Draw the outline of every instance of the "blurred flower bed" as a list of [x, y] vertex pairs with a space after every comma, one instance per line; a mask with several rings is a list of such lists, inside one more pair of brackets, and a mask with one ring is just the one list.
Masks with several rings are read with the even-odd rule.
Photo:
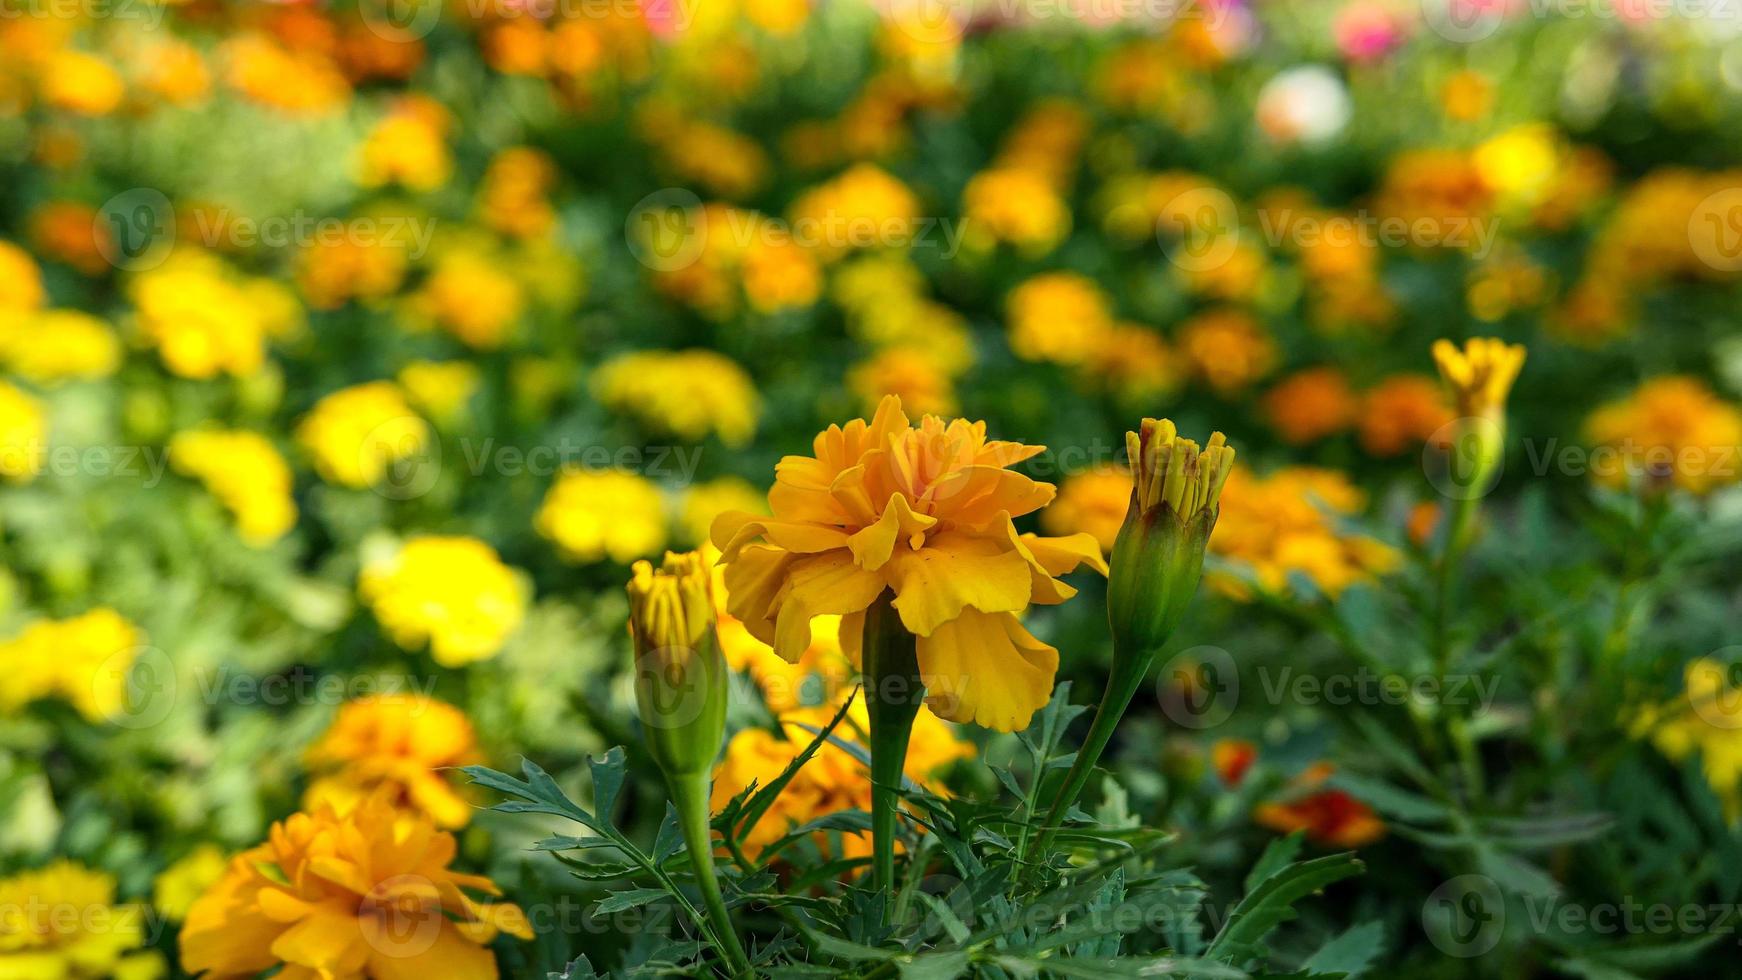
[[[1017, 467], [1058, 492], [1022, 529], [1115, 542], [1132, 490], [1122, 434], [1147, 414], [1238, 445], [1200, 597], [1111, 750], [1097, 818], [1177, 832], [1166, 867], [1193, 866], [1220, 902], [1279, 833], [1364, 853], [1370, 873], [1331, 890], [1275, 954], [1290, 969], [1335, 935], [1371, 948], [1355, 972], [1535, 970], [1585, 976], [1669, 975], [1727, 961], [1707, 926], [1605, 930], [1525, 913], [1623, 904], [1732, 908], [1742, 897], [1742, 740], [1732, 711], [1742, 504], [1742, 23], [1621, 3], [1556, 11], [1483, 0], [1148, 4], [809, 4], [806, 0], [281, 4], [75, 0], [4, 5], [0, 51], [0, 907], [0, 977], [255, 975], [309, 976], [329, 950], [235, 876], [253, 861], [295, 878], [358, 868], [438, 882], [448, 920], [430, 947], [455, 975], [545, 975], [587, 953], [595, 969], [659, 962], [659, 933], [594, 925], [599, 889], [527, 851], [540, 834], [449, 769], [535, 759], [572, 793], [593, 788], [588, 757], [637, 740], [622, 587], [634, 560], [705, 545], [718, 514], [762, 511], [777, 462], [895, 393], [911, 413], [984, 419], [995, 436], [1049, 449]], [[793, 666], [721, 610], [721, 640], [738, 685], [714, 803], [781, 772], [852, 686], [856, 661], [826, 616]], [[1508, 401], [1504, 465], [1474, 488], [1452, 437], [1471, 412], [1435, 377], [1434, 340], [1498, 336], [1530, 352]], [[1032, 706], [983, 730], [921, 714], [907, 775], [938, 792], [993, 795]], [[1060, 650], [1057, 679], [1098, 692], [1112, 651], [1097, 578], [1080, 575], [1085, 601], [1035, 607], [1014, 630]], [[859, 760], [832, 747], [813, 758], [748, 840], [757, 851], [817, 817], [867, 807], [872, 786]], [[1514, 912], [1483, 949], [1436, 929], [1440, 889], [1474, 874]], [[1462, 586], [1435, 564], [1449, 513], [1481, 497]], [[626, 786], [621, 825], [652, 838], [665, 805], [657, 780]], [[41, 925], [37, 900], [109, 910], [124, 923]], [[388, 799], [423, 819], [418, 853], [390, 845]], [[869, 838], [835, 826], [820, 853], [863, 857]], [[398, 975], [352, 957], [318, 976]]]

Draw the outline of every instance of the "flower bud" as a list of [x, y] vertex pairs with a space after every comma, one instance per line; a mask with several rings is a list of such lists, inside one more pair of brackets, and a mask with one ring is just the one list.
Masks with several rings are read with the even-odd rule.
[[1507, 397], [1527, 355], [1523, 346], [1509, 345], [1495, 338], [1473, 338], [1461, 350], [1446, 339], [1437, 340], [1431, 351], [1442, 379], [1452, 394], [1459, 417], [1453, 426], [1450, 449], [1457, 489], [1463, 494], [1478, 496], [1486, 492], [1496, 478], [1504, 453], [1504, 412]]
[[726, 665], [714, 632], [715, 613], [710, 566], [698, 552], [667, 553], [659, 570], [646, 561], [635, 562], [627, 589], [631, 604], [630, 626], [635, 656], [635, 687], [639, 711], [649, 751], [669, 778], [709, 772], [724, 738], [728, 678]]
[[1219, 498], [1236, 454], [1218, 431], [1201, 450], [1196, 441], [1180, 438], [1172, 421], [1144, 419], [1140, 432], [1127, 433], [1127, 450], [1134, 476], [1134, 487], [1125, 521], [1118, 535], [1111, 558], [1108, 594], [1109, 615], [1117, 654], [1152, 656], [1173, 632], [1198, 585], [1208, 539], [1219, 514]]

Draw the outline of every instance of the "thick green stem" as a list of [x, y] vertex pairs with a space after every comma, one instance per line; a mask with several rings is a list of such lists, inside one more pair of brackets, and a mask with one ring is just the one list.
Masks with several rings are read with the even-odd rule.
[[703, 772], [669, 777], [668, 782], [682, 832], [718, 951], [729, 963], [734, 977], [752, 977], [752, 969], [724, 902], [715, 869], [710, 821], [709, 800], [711, 779], [709, 773]]
[[867, 611], [863, 637], [863, 671], [868, 715], [872, 784], [873, 886], [882, 891], [894, 893], [894, 845], [897, 828], [897, 812], [912, 727], [924, 697], [924, 685], [917, 666], [915, 637], [905, 629], [886, 594]]
[[1115, 667], [1086, 737], [1044, 821], [1033, 851], [1036, 855], [1044, 855], [1065, 816], [1074, 805], [1134, 696], [1160, 652], [1158, 647], [1146, 653], [1128, 656], [1117, 652], [1114, 658]]

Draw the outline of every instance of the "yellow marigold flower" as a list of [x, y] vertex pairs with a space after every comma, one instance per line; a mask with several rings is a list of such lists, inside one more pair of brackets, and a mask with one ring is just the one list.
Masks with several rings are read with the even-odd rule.
[[1237, 393], [1270, 372], [1274, 367], [1278, 356], [1275, 343], [1259, 322], [1243, 310], [1227, 308], [1208, 311], [1192, 318], [1182, 325], [1178, 339], [1178, 347], [1194, 374], [1218, 393], [1225, 396]]
[[466, 890], [499, 896], [500, 890], [489, 879], [449, 869], [458, 849], [453, 837], [426, 820], [400, 812], [386, 799], [377, 797], [342, 815], [329, 808], [294, 815], [272, 827], [267, 841], [236, 856], [222, 879], [193, 904], [180, 935], [181, 965], [190, 972], [226, 976], [251, 975], [283, 967], [282, 974], [350, 980], [424, 975], [465, 980], [486, 980], [498, 976], [498, 967], [488, 945], [500, 932], [528, 940], [533, 935], [521, 910], [512, 904], [474, 900]]
[[1347, 430], [1355, 422], [1359, 409], [1356, 396], [1342, 371], [1334, 367], [1304, 369], [1281, 380], [1265, 394], [1262, 404], [1269, 422], [1285, 442], [1295, 445], [1307, 444]]
[[821, 273], [816, 260], [807, 249], [793, 242], [756, 240], [744, 251], [740, 268], [744, 293], [752, 308], [761, 313], [773, 313], [785, 309], [802, 309], [814, 304], [821, 292]]
[[1431, 378], [1410, 374], [1399, 374], [1386, 378], [1363, 395], [1358, 418], [1360, 444], [1368, 454], [1380, 457], [1391, 457], [1424, 444], [1455, 418], [1442, 387]]
[[660, 143], [669, 165], [679, 176], [692, 180], [712, 193], [730, 199], [740, 199], [756, 191], [766, 181], [769, 165], [766, 154], [755, 140], [726, 128], [708, 123], [690, 122], [681, 126]]
[[420, 814], [442, 828], [461, 828], [469, 822], [472, 807], [452, 786], [444, 770], [479, 762], [474, 729], [465, 713], [449, 704], [422, 696], [380, 695], [356, 699], [343, 705], [328, 730], [305, 753], [310, 770], [323, 774], [308, 788], [303, 809], [312, 812], [327, 804], [344, 814], [365, 800], [384, 791], [394, 806]]
[[1133, 402], [1149, 403], [1176, 390], [1183, 380], [1182, 364], [1175, 350], [1152, 328], [1138, 323], [1122, 322], [1116, 324], [1104, 347], [1081, 366], [1083, 375], [1094, 387], [1109, 391], [1119, 398]]
[[908, 348], [924, 351], [935, 369], [953, 379], [973, 364], [976, 358], [973, 338], [964, 318], [953, 309], [920, 296], [887, 296], [874, 305], [853, 313], [849, 321], [850, 332], [864, 343], [880, 349]]
[[58, 980], [96, 980], [133, 975], [151, 954], [137, 952], [148, 940], [145, 908], [134, 904], [116, 904], [116, 878], [63, 859], [43, 868], [0, 880], [0, 975], [22, 978], [54, 978]]
[[1458, 414], [1464, 417], [1496, 418], [1503, 412], [1507, 396], [1525, 360], [1525, 348], [1507, 344], [1495, 338], [1472, 338], [1462, 350], [1444, 338], [1435, 342], [1432, 353], [1443, 380], [1451, 391]]
[[[691, 789], [699, 808], [704, 791], [694, 780], [705, 777], [718, 754], [724, 736], [728, 680], [725, 661], [716, 638], [712, 563], [699, 552], [667, 553], [657, 571], [649, 561], [636, 561], [627, 588], [631, 608], [629, 622], [635, 661], [635, 692], [646, 746], [677, 795]], [[693, 818], [705, 821], [705, 813], [696, 813]], [[676, 785], [687, 778], [689, 786]]]
[[99, 607], [79, 616], [61, 620], [38, 620], [13, 639], [0, 644], [0, 662], [6, 665], [0, 676], [0, 707], [12, 710], [39, 698], [58, 697], [73, 705], [88, 720], [101, 723], [121, 713], [126, 706], [126, 680], [144, 640], [140, 631], [113, 609]]
[[1044, 174], [1028, 168], [1002, 167], [980, 172], [969, 181], [963, 193], [963, 211], [967, 224], [967, 233], [981, 249], [989, 248], [1001, 242], [1011, 244], [1031, 256], [1040, 256], [1050, 251], [1070, 233], [1072, 213]]
[[1104, 554], [1111, 552], [1130, 505], [1133, 486], [1131, 473], [1124, 466], [1106, 465], [1069, 475], [1063, 482], [1058, 497], [1041, 515], [1041, 526], [1051, 534], [1062, 535], [1085, 533], [1095, 538]]
[[277, 540], [295, 526], [298, 511], [292, 498], [293, 476], [287, 463], [267, 438], [254, 432], [209, 428], [180, 433], [170, 443], [170, 459], [177, 471], [200, 480], [237, 518], [239, 535], [252, 544], [265, 545]]
[[[830, 742], [824, 745], [797, 773], [771, 807], [745, 837], [746, 851], [754, 856], [798, 826], [825, 815], [851, 809], [870, 810], [872, 785], [867, 767], [850, 752]], [[715, 769], [711, 805], [716, 811], [752, 783], [768, 786], [816, 736], [812, 729], [821, 729], [833, 718], [839, 704], [800, 708], [781, 714], [781, 734], [756, 727], [738, 732], [728, 743], [724, 757]], [[937, 778], [954, 762], [975, 756], [975, 746], [961, 739], [951, 725], [924, 711], [915, 718], [903, 771], [909, 778], [938, 790]], [[856, 698], [848, 715], [834, 731], [835, 738], [864, 745], [869, 724], [863, 700]], [[872, 845], [868, 833], [842, 833], [841, 853], [830, 855], [837, 858], [868, 857]], [[830, 835], [820, 832], [813, 840], [827, 853]]]
[[596, 562], [608, 557], [621, 565], [662, 550], [666, 540], [665, 500], [658, 486], [637, 474], [620, 470], [571, 469], [560, 475], [548, 493], [534, 521], [539, 534], [555, 543], [567, 560], [585, 563]]
[[865, 407], [873, 411], [884, 396], [895, 395], [916, 411], [929, 414], [948, 414], [956, 409], [956, 400], [952, 378], [927, 351], [912, 347], [895, 347], [880, 352], [852, 367], [847, 374], [847, 386]]
[[1441, 86], [1439, 94], [1443, 110], [1448, 117], [1461, 121], [1471, 121], [1479, 119], [1487, 114], [1493, 103], [1495, 86], [1487, 77], [1473, 70], [1466, 69], [1453, 73]]
[[359, 489], [369, 487], [380, 481], [391, 464], [424, 451], [432, 436], [426, 423], [413, 412], [400, 388], [390, 382], [377, 381], [346, 388], [322, 398], [297, 426], [295, 438], [313, 460], [317, 471], [328, 482]]
[[707, 349], [678, 351], [640, 351], [620, 356], [597, 369], [592, 386], [600, 402], [613, 410], [632, 414], [647, 428], [692, 441], [699, 441], [712, 432], [729, 446], [743, 446], [755, 433], [760, 400], [751, 377], [731, 358]]
[[1472, 162], [1481, 179], [1504, 203], [1533, 205], [1547, 195], [1557, 173], [1561, 149], [1555, 130], [1548, 124], [1532, 123], [1513, 127], [1481, 143], [1472, 153]]
[[187, 251], [173, 255], [161, 265], [135, 276], [129, 290], [144, 335], [156, 346], [167, 369], [184, 378], [209, 379], [223, 373], [241, 377], [255, 373], [264, 365], [270, 323], [265, 312], [239, 279], [220, 259], [206, 253]]
[[336, 309], [353, 299], [368, 303], [396, 294], [403, 282], [408, 261], [406, 248], [379, 241], [366, 245], [351, 236], [331, 241], [317, 238], [299, 253], [295, 268], [297, 286], [309, 304], [318, 309]]
[[289, 50], [266, 35], [249, 31], [226, 39], [219, 48], [219, 60], [224, 63], [226, 83], [252, 101], [290, 113], [309, 115], [324, 113], [346, 102], [351, 96], [350, 86], [336, 65], [324, 55], [313, 49]]
[[46, 294], [42, 283], [40, 270], [33, 258], [23, 249], [8, 241], [0, 240], [0, 312], [36, 310], [46, 303]]
[[432, 100], [413, 96], [403, 101], [371, 130], [358, 151], [358, 183], [368, 189], [394, 183], [412, 190], [429, 191], [439, 188], [448, 181], [453, 169], [452, 157], [444, 141], [447, 111]]
[[944, 717], [1008, 731], [1021, 728], [1050, 695], [1058, 652], [1029, 634], [1016, 619], [1031, 603], [1060, 603], [1076, 592], [1056, 578], [1084, 563], [1106, 573], [1099, 547], [1088, 534], [1056, 539], [1017, 534], [1011, 519], [1041, 509], [1052, 499], [1055, 490], [1006, 468], [1044, 450], [986, 438], [985, 424], [927, 416], [914, 427], [894, 397], [884, 399], [871, 423], [859, 419], [817, 435], [813, 456], [788, 456], [780, 464], [769, 497], [773, 518], [735, 512], [720, 516], [712, 529], [713, 542], [721, 548], [733, 615], [788, 662], [795, 662], [810, 643], [810, 620], [821, 615], [843, 615], [843, 638], [861, 636], [866, 609], [888, 589], [905, 628], [917, 637], [918, 664], [934, 711]]
[[558, 178], [555, 164], [548, 155], [530, 147], [519, 146], [503, 149], [491, 160], [479, 192], [479, 209], [484, 222], [499, 233], [513, 237], [530, 238], [545, 235], [555, 226], [556, 216], [547, 196]]
[[412, 652], [427, 643], [434, 660], [442, 666], [455, 667], [494, 657], [523, 620], [527, 600], [525, 587], [513, 569], [503, 563], [493, 547], [473, 537], [432, 535], [411, 538], [392, 551], [366, 561], [359, 577], [359, 593], [381, 625], [400, 647]]
[[730, 511], [765, 512], [765, 497], [747, 481], [735, 476], [726, 476], [691, 485], [685, 492], [680, 506], [679, 529], [682, 540], [694, 546], [707, 543], [712, 522], [719, 514]]
[[500, 263], [479, 249], [465, 247], [451, 250], [441, 257], [414, 299], [415, 309], [432, 319], [442, 329], [474, 348], [484, 350], [496, 349], [504, 344], [520, 319], [525, 303], [523, 286]]
[[1022, 359], [1076, 365], [1090, 360], [1105, 350], [1113, 331], [1114, 323], [1108, 300], [1092, 280], [1075, 273], [1055, 271], [1030, 278], [1011, 291], [1006, 302], [1011, 349]]
[[1648, 738], [1665, 757], [1678, 762], [1698, 751], [1705, 779], [1722, 802], [1727, 817], [1733, 823], [1742, 818], [1742, 695], [1730, 681], [1731, 667], [1710, 658], [1700, 658], [1686, 665], [1683, 695], [1661, 705], [1648, 705], [1631, 721], [1630, 730], [1635, 738]]
[[184, 920], [193, 903], [222, 878], [230, 862], [224, 850], [216, 845], [208, 843], [198, 846], [161, 872], [154, 881], [152, 905], [166, 917], [177, 922]]
[[0, 315], [0, 359], [10, 371], [33, 382], [48, 383], [71, 379], [88, 380], [106, 377], [114, 373], [121, 363], [122, 352], [119, 340], [107, 323], [89, 314], [73, 310], [52, 310], [28, 314]]
[[[1365, 505], [1365, 496], [1337, 471], [1302, 467], [1284, 468], [1262, 478], [1237, 465], [1230, 474], [1222, 492], [1220, 519], [1210, 540], [1210, 551], [1245, 569], [1256, 586], [1268, 592], [1283, 592], [1291, 575], [1303, 575], [1325, 594], [1334, 597], [1351, 585], [1391, 571], [1400, 560], [1395, 550], [1372, 538], [1350, 533], [1339, 527], [1339, 519], [1355, 514]], [[1235, 576], [1213, 574], [1210, 579], [1224, 592], [1239, 600], [1249, 597], [1249, 584]]]
[[1621, 486], [1637, 475], [1652, 483], [1669, 482], [1691, 493], [1704, 494], [1742, 478], [1742, 409], [1716, 396], [1701, 380], [1687, 376], [1663, 376], [1648, 380], [1629, 396], [1596, 409], [1585, 423], [1590, 441], [1615, 451], [1616, 465], [1592, 465], [1593, 476], [1606, 484]]
[[823, 262], [832, 262], [859, 247], [905, 247], [910, 244], [922, 208], [917, 197], [903, 182], [874, 165], [861, 162], [833, 179], [801, 194], [791, 206], [790, 217], [796, 239], [811, 245]]
[[202, 101], [210, 91], [211, 74], [198, 48], [184, 41], [173, 38], [164, 38], [145, 47], [139, 57], [139, 82], [142, 88], [165, 102], [176, 105], [186, 105]]
[[0, 380], [0, 478], [16, 483], [29, 481], [41, 470], [46, 452], [47, 420], [45, 408], [38, 400], [11, 384]]
[[773, 34], [787, 36], [796, 33], [810, 17], [810, 3], [806, 0], [746, 0], [743, 8], [745, 18], [757, 26]]
[[480, 372], [476, 365], [468, 361], [450, 361], [442, 362], [419, 360], [406, 365], [397, 375], [397, 381], [411, 402], [439, 423], [451, 424], [461, 416], [466, 404], [477, 391], [480, 383]]
[[1374, 209], [1382, 217], [1406, 222], [1412, 229], [1424, 223], [1437, 230], [1437, 235], [1418, 244], [1451, 247], [1474, 243], [1468, 235], [1453, 234], [1454, 229], [1469, 227], [1472, 221], [1487, 216], [1493, 205], [1493, 190], [1485, 181], [1468, 152], [1449, 149], [1422, 149], [1401, 153], [1391, 161], [1375, 198]]
[[70, 49], [64, 49], [55, 53], [43, 68], [40, 76], [43, 102], [53, 107], [87, 116], [104, 116], [116, 110], [125, 95], [125, 85], [119, 72], [108, 62], [92, 54]]

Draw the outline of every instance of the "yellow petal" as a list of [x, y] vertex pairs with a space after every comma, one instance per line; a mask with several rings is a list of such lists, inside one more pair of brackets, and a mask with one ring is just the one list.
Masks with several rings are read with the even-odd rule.
[[744, 546], [762, 539], [780, 548], [798, 554], [818, 553], [844, 547], [848, 536], [838, 528], [784, 520], [732, 511], [717, 516], [710, 530], [710, 536], [721, 551], [722, 560], [732, 562]]
[[1037, 640], [1009, 613], [988, 614], [968, 610], [917, 643], [918, 666], [928, 691], [927, 703], [935, 714], [952, 721], [972, 722], [997, 731], [1014, 732], [1027, 726], [1033, 713], [1048, 702], [1058, 664], [1058, 650]]
[[1109, 568], [1098, 543], [1093, 535], [1086, 533], [1057, 537], [1044, 537], [1030, 533], [1022, 535], [1021, 540], [1049, 574], [1056, 576], [1074, 571], [1079, 565], [1086, 564], [1104, 576], [1108, 574]]
[[781, 549], [763, 545], [753, 545], [741, 550], [737, 560], [726, 566], [723, 577], [727, 589], [729, 613], [741, 621], [750, 634], [765, 643], [772, 644], [774, 631], [773, 606], [785, 582], [785, 572], [796, 557]]
[[870, 605], [886, 587], [882, 575], [857, 567], [848, 552], [842, 551], [797, 560], [792, 565], [780, 600], [773, 645], [776, 654], [789, 663], [797, 663], [811, 642], [810, 620], [822, 615], [843, 615], [861, 611]]
[[915, 548], [923, 539], [923, 532], [936, 525], [937, 519], [912, 512], [905, 496], [897, 493], [891, 495], [882, 515], [876, 523], [852, 535], [847, 543], [859, 565], [868, 570], [877, 570], [890, 560], [897, 539], [907, 538]]
[[890, 561], [890, 580], [897, 596], [893, 603], [908, 630], [919, 636], [927, 636], [970, 606], [983, 612], [1014, 612], [1027, 607], [1031, 593], [1031, 578], [1028, 564], [1008, 543], [951, 530], [934, 536], [918, 551], [900, 552]]

